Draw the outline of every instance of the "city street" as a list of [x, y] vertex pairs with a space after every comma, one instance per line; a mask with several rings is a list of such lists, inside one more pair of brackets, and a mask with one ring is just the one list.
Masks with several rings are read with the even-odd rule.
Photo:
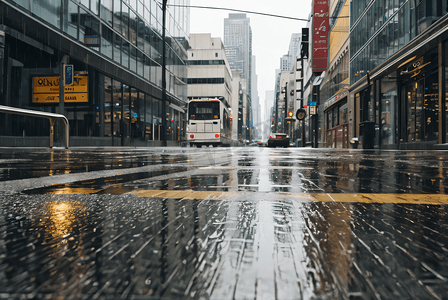
[[0, 148], [0, 299], [326, 299], [448, 299], [448, 151], [387, 151], [381, 150], [243, 147], [239, 148], [127, 148]]

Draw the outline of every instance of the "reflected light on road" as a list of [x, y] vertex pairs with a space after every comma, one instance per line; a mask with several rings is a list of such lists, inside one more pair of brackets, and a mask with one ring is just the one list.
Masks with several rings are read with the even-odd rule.
[[81, 214], [84, 209], [81, 203], [77, 201], [72, 202], [53, 202], [49, 203], [47, 216], [48, 220], [51, 225], [46, 228], [54, 238], [64, 238], [68, 236], [74, 228], [73, 223], [76, 221], [77, 215]]

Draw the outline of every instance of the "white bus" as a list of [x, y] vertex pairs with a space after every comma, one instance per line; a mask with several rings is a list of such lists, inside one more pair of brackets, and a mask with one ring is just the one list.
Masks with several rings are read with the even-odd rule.
[[187, 140], [191, 148], [193, 146], [199, 147], [212, 145], [213, 147], [222, 146], [230, 146], [231, 140], [231, 122], [230, 107], [227, 101], [219, 98], [209, 98], [205, 99], [194, 99], [189, 101], [188, 106], [188, 117]]

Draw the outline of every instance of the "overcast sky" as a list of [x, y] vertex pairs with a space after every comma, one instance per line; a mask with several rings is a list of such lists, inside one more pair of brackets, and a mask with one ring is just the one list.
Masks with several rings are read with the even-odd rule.
[[[274, 90], [275, 80], [275, 70], [280, 68], [280, 58], [285, 54], [287, 54], [292, 33], [300, 33], [302, 27], [307, 26], [305, 21], [292, 20], [259, 15], [247, 13], [247, 17], [249, 18], [253, 36], [253, 53], [256, 57], [256, 72], [258, 76], [258, 91], [262, 107], [264, 110], [265, 90]], [[311, 4], [312, 0], [206, 0], [191, 0], [189, 5], [196, 6], [217, 7], [234, 9], [264, 13], [298, 18], [307, 19], [311, 11]], [[190, 33], [211, 33], [212, 37], [220, 37], [223, 41], [224, 19], [228, 17], [229, 13], [237, 13], [226, 10], [222, 10], [191, 8], [191, 22]]]

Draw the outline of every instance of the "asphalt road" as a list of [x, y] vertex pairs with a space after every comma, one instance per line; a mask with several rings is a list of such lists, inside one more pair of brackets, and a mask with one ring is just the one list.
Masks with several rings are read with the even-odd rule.
[[281, 148], [153, 148], [17, 149], [0, 149], [0, 299], [448, 299], [447, 194], [448, 152], [382, 151]]

